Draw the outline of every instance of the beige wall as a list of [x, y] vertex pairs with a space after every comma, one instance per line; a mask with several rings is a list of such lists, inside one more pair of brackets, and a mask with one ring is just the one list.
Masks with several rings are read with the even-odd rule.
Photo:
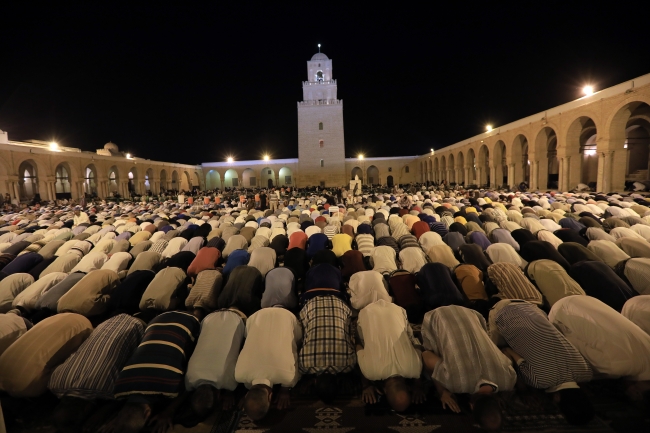
[[[516, 185], [527, 179], [531, 188], [546, 189], [549, 163], [548, 154], [550, 142], [556, 142], [559, 170], [559, 190], [573, 189], [583, 180], [596, 180], [598, 191], [620, 191], [624, 189], [624, 182], [632, 176], [627, 167], [628, 155], [626, 129], [637, 124], [650, 131], [650, 74], [604, 90], [593, 95], [509, 124], [456, 144], [419, 157], [419, 177], [428, 180], [465, 181], [466, 184], [476, 183], [480, 185], [486, 185], [489, 177], [491, 188], [501, 184], [498, 180], [502, 172], [509, 185]], [[583, 147], [595, 133], [595, 155], [585, 155]], [[597, 164], [586, 162], [597, 157]], [[475, 166], [469, 161], [474, 154]], [[527, 147], [527, 160], [524, 152]]]
[[[110, 192], [109, 174], [112, 170], [116, 172], [116, 190], [123, 195], [128, 195], [129, 171], [134, 173], [133, 181], [136, 192], [145, 193], [145, 175], [149, 176], [150, 191], [157, 193], [162, 189], [189, 189], [193, 185], [202, 185], [203, 174], [200, 167], [140, 159], [132, 159], [104, 156], [89, 152], [67, 151], [51, 151], [45, 148], [7, 144], [0, 144], [0, 191], [3, 195], [9, 191], [12, 199], [25, 200], [31, 198], [25, 194], [24, 181], [24, 170], [21, 174], [19, 168], [34, 167], [34, 192], [38, 192], [43, 200], [55, 199], [56, 186], [56, 170], [59, 165], [63, 165], [68, 173], [71, 194], [73, 198], [78, 199], [87, 187], [85, 183], [86, 168], [90, 167], [94, 171], [97, 195], [105, 198]], [[177, 184], [172, 183], [173, 178], [177, 178]]]

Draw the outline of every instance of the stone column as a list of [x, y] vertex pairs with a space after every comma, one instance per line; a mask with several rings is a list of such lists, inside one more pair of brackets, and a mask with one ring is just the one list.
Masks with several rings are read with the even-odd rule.
[[518, 185], [520, 181], [518, 181], [520, 180], [515, 178], [515, 164], [508, 164], [508, 185], [512, 186], [514, 185]]
[[530, 188], [531, 190], [535, 189], [539, 189], [538, 182], [538, 170], [539, 162], [535, 160], [536, 161], [532, 161], [530, 169]]
[[564, 180], [566, 176], [564, 168], [565, 164], [564, 163], [564, 158], [562, 157], [563, 158], [558, 158], [559, 167], [558, 168], [558, 190], [563, 191]]
[[497, 179], [496, 172], [496, 167], [492, 166], [490, 168], [489, 166], [490, 180], [490, 187], [495, 188], [499, 185], [500, 185], [500, 183]]
[[[597, 187], [598, 191], [608, 192], [612, 192], [612, 170], [613, 156], [614, 152], [610, 151], [601, 152], [601, 156], [599, 158], [599, 166], [598, 175], [599, 181]], [[601, 177], [601, 172], [600, 168], [602, 164], [602, 180]]]
[[13, 198], [14, 198], [18, 201], [20, 201], [20, 190], [18, 182], [14, 181], [12, 181]]

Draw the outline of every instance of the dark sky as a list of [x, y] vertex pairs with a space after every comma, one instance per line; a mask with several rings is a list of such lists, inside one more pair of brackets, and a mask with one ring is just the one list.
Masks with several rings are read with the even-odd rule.
[[580, 97], [580, 89], [588, 81], [600, 89], [650, 72], [648, 9], [644, 2], [588, 2], [573, 1], [519, 2], [452, 2], [458, 5], [441, 7], [439, 2], [430, 2], [431, 7], [398, 2], [348, 6], [329, 2], [303, 2], [288, 6], [265, 2], [262, 7], [250, 2], [157, 2], [145, 5], [77, 1], [38, 8], [30, 1], [2, 7], [0, 15], [0, 126], [13, 140], [56, 140], [62, 145], [94, 150], [110, 140], [139, 157], [187, 163], [221, 161], [231, 152], [238, 159], [258, 159], [266, 149], [276, 158], [297, 157], [297, 101], [302, 99], [301, 81], [306, 80], [306, 64], [321, 42], [323, 52], [332, 58], [339, 97], [344, 100], [345, 141], [349, 157], [362, 150], [367, 156], [415, 155], [443, 147], [482, 132], [486, 123], [498, 126]]

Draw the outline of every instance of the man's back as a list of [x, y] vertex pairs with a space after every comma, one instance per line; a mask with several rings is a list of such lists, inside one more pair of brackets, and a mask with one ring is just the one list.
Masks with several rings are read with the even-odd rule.
[[592, 366], [596, 372], [616, 377], [627, 377], [633, 380], [650, 380], [650, 336], [633, 323], [607, 305], [595, 298], [587, 296], [570, 296], [556, 301], [549, 314], [549, 320], [580, 352]]
[[453, 305], [440, 307], [426, 314], [423, 321], [422, 329], [423, 343], [425, 348], [441, 356], [442, 360], [436, 367], [433, 373], [433, 379], [437, 380], [453, 393], [475, 393], [482, 383], [490, 383], [502, 390], [512, 390], [516, 380], [516, 374], [510, 364], [510, 360], [496, 347], [487, 334], [485, 320], [478, 312], [462, 307]]
[[365, 347], [357, 353], [359, 365], [364, 376], [370, 380], [383, 380], [395, 375], [411, 378], [419, 377], [421, 370], [421, 356], [413, 347], [412, 332], [407, 320], [406, 312], [400, 307], [382, 299], [367, 306], [360, 311], [358, 319], [358, 330]]
[[277, 383], [287, 387], [293, 387], [300, 377], [297, 363], [298, 345], [302, 338], [302, 330], [298, 321], [292, 312], [281, 308], [264, 308], [249, 317], [246, 324], [246, 342], [239, 356], [235, 370], [235, 376], [236, 380], [249, 386], [261, 383], [271, 386]]

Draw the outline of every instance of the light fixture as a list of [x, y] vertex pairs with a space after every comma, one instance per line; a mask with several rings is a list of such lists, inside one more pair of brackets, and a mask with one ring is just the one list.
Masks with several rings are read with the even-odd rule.
[[227, 160], [228, 163], [233, 163], [234, 160], [233, 157], [228, 157]]
[[126, 156], [127, 159], [131, 159], [131, 154], [129, 153], [127, 153]]
[[359, 154], [358, 157], [359, 160], [363, 160], [364, 159], [364, 155], [363, 154]]
[[264, 155], [263, 158], [266, 162], [267, 161], [270, 159], [269, 155]]
[[488, 124], [487, 126], [486, 124], [486, 130], [487, 132], [491, 132], [493, 130], [492, 125]]
[[596, 150], [591, 149], [589, 150], [585, 150], [584, 154], [585, 153], [587, 155], [596, 155]]
[[583, 88], [583, 93], [587, 96], [589, 96], [593, 94], [594, 92], [593, 86], [589, 85], [588, 85]]
[[54, 142], [50, 142], [49, 144], [49, 148], [51, 151], [55, 151], [59, 150], [59, 148], [58, 143]]

